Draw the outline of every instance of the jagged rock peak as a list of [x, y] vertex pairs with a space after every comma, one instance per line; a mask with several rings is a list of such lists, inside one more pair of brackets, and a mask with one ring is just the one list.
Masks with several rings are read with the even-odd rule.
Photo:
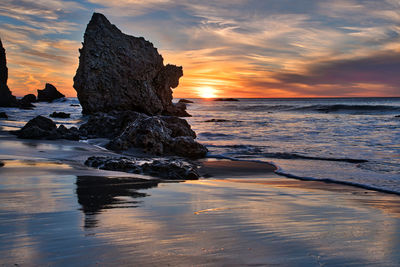
[[57, 90], [55, 86], [49, 83], [45, 83], [45, 88], [41, 90], [39, 89], [37, 90], [38, 94], [37, 101], [40, 102], [52, 102], [52, 101], [60, 98], [64, 98], [65, 96]]
[[17, 106], [17, 101], [15, 96], [13, 96], [7, 85], [8, 75], [8, 71], [6, 59], [6, 54], [0, 37], [0, 106], [7, 107], [13, 107]]
[[178, 87], [179, 79], [183, 74], [182, 67], [171, 65], [164, 66], [162, 57], [152, 43], [141, 37], [130, 36], [123, 33], [103, 15], [99, 13], [94, 13], [85, 31], [83, 46], [80, 50], [79, 66], [74, 81], [74, 87], [82, 107], [83, 113], [90, 114], [97, 112], [109, 112], [115, 110], [131, 110], [145, 113], [149, 115], [162, 114], [174, 115], [175, 110], [172, 101], [172, 88]]

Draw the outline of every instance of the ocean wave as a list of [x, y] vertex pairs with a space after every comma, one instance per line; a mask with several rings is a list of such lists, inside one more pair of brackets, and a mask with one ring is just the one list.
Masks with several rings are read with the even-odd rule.
[[339, 113], [343, 112], [348, 113], [367, 114], [386, 113], [396, 113], [400, 112], [400, 106], [378, 105], [355, 105], [337, 104], [332, 105], [313, 105], [293, 108], [292, 111], [314, 111], [324, 113]]
[[294, 153], [291, 153], [280, 152], [276, 153], [264, 153], [262, 154], [263, 156], [268, 158], [285, 159], [302, 159], [311, 160], [332, 161], [354, 163], [358, 164], [360, 163], [364, 163], [368, 162], [368, 160], [362, 159], [344, 158], [326, 157], [318, 157], [302, 155]]
[[275, 172], [276, 174], [287, 177], [288, 178], [292, 178], [305, 181], [317, 181], [321, 182], [339, 184], [343, 185], [352, 186], [369, 190], [372, 190], [385, 193], [400, 195], [400, 191], [398, 191], [394, 189], [388, 189], [381, 187], [373, 185], [366, 184], [354, 182], [338, 180], [327, 178], [321, 178], [307, 177], [299, 176], [284, 172], [283, 170], [278, 167], [278, 168]]

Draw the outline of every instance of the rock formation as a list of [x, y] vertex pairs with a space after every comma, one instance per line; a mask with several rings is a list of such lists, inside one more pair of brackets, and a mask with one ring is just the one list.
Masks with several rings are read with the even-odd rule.
[[8, 115], [4, 112], [0, 112], [0, 119], [8, 119]]
[[159, 159], [155, 160], [139, 158], [139, 159], [123, 157], [116, 158], [112, 157], [98, 157], [95, 156], [87, 158], [85, 165], [105, 170], [109, 170], [127, 172], [131, 173], [151, 175], [159, 178], [177, 180], [191, 180], [198, 179], [200, 175], [197, 170], [197, 166], [189, 162], [171, 158], [169, 159]]
[[57, 128], [56, 124], [50, 119], [46, 118], [42, 116], [37, 116], [29, 121], [22, 129], [16, 132], [18, 138], [27, 139], [49, 139], [51, 140], [58, 139], [79, 140], [79, 132], [76, 127], [72, 127], [68, 129], [63, 125], [61, 125]]
[[160, 116], [154, 116], [137, 120], [127, 126], [123, 133], [109, 143], [107, 147], [113, 150], [126, 150], [132, 147], [142, 148], [147, 153], [158, 155], [175, 155], [192, 158], [200, 158], [205, 156], [208, 150], [202, 145], [194, 141], [194, 132], [188, 129], [188, 131], [182, 131], [181, 126], [177, 127], [169, 127], [169, 123]]
[[16, 107], [17, 105], [17, 101], [15, 96], [13, 96], [7, 85], [8, 75], [8, 69], [6, 63], [6, 54], [2, 44], [1, 39], [0, 40], [0, 106], [3, 107]]
[[115, 110], [129, 110], [141, 112], [150, 115], [162, 114], [169, 115], [188, 115], [182, 105], [176, 108], [172, 101], [172, 88], [178, 87], [179, 79], [183, 74], [182, 67], [171, 65], [164, 66], [162, 57], [150, 42], [141, 37], [139, 38], [127, 35], [121, 32], [116, 26], [111, 24], [104, 15], [95, 12], [85, 30], [83, 46], [80, 50], [79, 66], [74, 81], [74, 86], [84, 114], [92, 114], [98, 112], [109, 112]]
[[60, 98], [64, 98], [65, 96], [56, 89], [56, 87], [51, 84], [47, 83], [46, 82], [45, 88], [41, 90], [37, 89], [38, 94], [37, 99], [38, 102], [52, 102], [52, 101]]
[[22, 99], [18, 100], [18, 104], [19, 108], [24, 109], [29, 109], [35, 107], [35, 106], [31, 103], [36, 102], [36, 96], [33, 94], [26, 94]]
[[54, 113], [50, 114], [50, 117], [57, 118], [70, 118], [70, 114], [69, 113], [61, 112], [52, 112]]

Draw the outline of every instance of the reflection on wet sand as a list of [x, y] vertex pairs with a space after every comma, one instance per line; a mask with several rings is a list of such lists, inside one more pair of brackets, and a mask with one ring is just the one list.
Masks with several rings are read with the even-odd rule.
[[146, 193], [136, 192], [140, 189], [147, 189], [158, 185], [159, 181], [154, 179], [150, 180], [127, 177], [113, 177], [91, 176], [77, 176], [76, 184], [77, 186], [76, 192], [79, 204], [80, 204], [85, 215], [85, 222], [84, 227], [87, 228], [95, 227], [97, 222], [96, 215], [104, 209], [119, 208], [133, 208], [137, 206], [138, 201], [133, 200], [137, 198], [145, 197]]

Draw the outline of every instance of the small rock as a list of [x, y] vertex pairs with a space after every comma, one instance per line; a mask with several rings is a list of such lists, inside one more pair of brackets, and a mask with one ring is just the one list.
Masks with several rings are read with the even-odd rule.
[[59, 118], [70, 118], [70, 114], [69, 113], [59, 112], [52, 112], [54, 113], [50, 114], [50, 117]]
[[47, 83], [46, 82], [45, 88], [41, 90], [37, 89], [38, 94], [37, 101], [40, 102], [51, 102], [56, 99], [62, 98], [66, 97], [56, 89], [56, 87], [51, 84]]
[[68, 129], [63, 125], [61, 125], [57, 128], [55, 123], [50, 119], [46, 118], [42, 116], [37, 116], [29, 121], [23, 128], [16, 133], [18, 138], [25, 139], [46, 139], [50, 140], [61, 139], [75, 140], [79, 140], [79, 130], [75, 127]]
[[155, 160], [145, 159], [139, 159], [123, 157], [118, 158], [108, 157], [99, 157], [93, 156], [86, 159], [85, 165], [105, 170], [120, 171], [132, 173], [151, 175], [158, 178], [176, 180], [191, 180], [198, 179], [200, 175], [197, 170], [197, 166], [190, 162], [180, 159], [159, 159]]
[[79, 107], [81, 105], [77, 104], [70, 104], [70, 106], [75, 107]]
[[18, 104], [19, 108], [24, 109], [30, 109], [34, 107], [36, 107], [31, 103], [36, 102], [36, 96], [33, 94], [26, 94], [22, 99], [18, 100]]
[[4, 119], [8, 119], [8, 115], [4, 112], [0, 112], [0, 118]]
[[400, 115], [396, 115], [395, 118], [400, 118]]

